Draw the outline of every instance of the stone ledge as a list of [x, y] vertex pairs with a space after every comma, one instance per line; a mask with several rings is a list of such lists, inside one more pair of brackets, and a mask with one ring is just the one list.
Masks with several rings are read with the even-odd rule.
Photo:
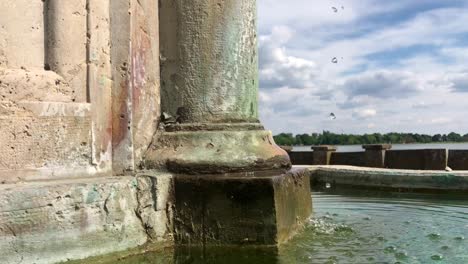
[[313, 146], [310, 148], [314, 151], [329, 151], [333, 152], [337, 150], [337, 147], [336, 146], [328, 145], [316, 145], [318, 146]]
[[68, 180], [31, 182], [25, 183], [0, 185], [0, 263], [55, 263], [72, 259], [79, 259], [121, 251], [137, 247], [151, 241], [171, 241], [169, 221], [171, 216], [165, 205], [170, 204], [171, 175], [145, 173], [136, 177], [109, 177]]
[[400, 189], [414, 190], [455, 191], [464, 191], [468, 190], [468, 171], [453, 171], [449, 172], [445, 171], [411, 170], [388, 169], [346, 166], [333, 165], [329, 166], [293, 166], [299, 168], [307, 168], [311, 173], [311, 180], [312, 184], [330, 183], [332, 184], [371, 188]]
[[392, 145], [390, 144], [365, 144], [367, 145], [362, 145], [362, 148], [366, 150], [388, 150], [392, 148]]

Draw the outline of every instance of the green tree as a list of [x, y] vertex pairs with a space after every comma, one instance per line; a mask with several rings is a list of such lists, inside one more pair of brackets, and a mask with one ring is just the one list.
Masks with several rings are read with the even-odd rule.
[[455, 142], [461, 142], [462, 140], [462, 136], [457, 133], [453, 132], [452, 132], [447, 135], [447, 137], [448, 141]]

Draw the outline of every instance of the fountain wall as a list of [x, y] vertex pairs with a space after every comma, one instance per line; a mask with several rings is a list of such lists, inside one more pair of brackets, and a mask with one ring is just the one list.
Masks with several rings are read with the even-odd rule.
[[258, 119], [258, 61], [256, 23], [256, 4], [254, 0], [225, 0], [168, 1], [142, 0], [5, 0], [0, 3], [0, 133], [0, 263], [51, 263], [100, 255], [147, 245], [158, 247], [178, 245], [204, 247], [208, 244], [276, 246], [287, 241], [302, 228], [312, 210], [308, 171], [303, 170], [289, 171], [291, 164], [287, 153], [276, 145], [270, 132], [265, 130]]

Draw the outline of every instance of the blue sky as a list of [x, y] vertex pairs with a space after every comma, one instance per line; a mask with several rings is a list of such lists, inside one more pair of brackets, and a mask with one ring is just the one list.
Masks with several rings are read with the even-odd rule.
[[[429, 134], [455, 132], [467, 134], [468, 128], [468, 0], [348, 0], [344, 1], [326, 0], [258, 0], [260, 74], [260, 110], [262, 122], [274, 132], [310, 133], [328, 130], [339, 133], [406, 132], [429, 133]], [[332, 121], [327, 117], [332, 111], [338, 117]], [[331, 62], [336, 57], [338, 63]]]

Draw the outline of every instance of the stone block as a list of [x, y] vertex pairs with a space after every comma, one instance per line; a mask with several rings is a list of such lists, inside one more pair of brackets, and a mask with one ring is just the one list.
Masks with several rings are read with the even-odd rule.
[[147, 242], [147, 234], [135, 212], [138, 206], [136, 195], [137, 190], [132, 177], [89, 179], [77, 181], [70, 181], [38, 183], [31, 183], [23, 185], [0, 185], [0, 263], [54, 263], [114, 252], [136, 247]]
[[365, 145], [361, 146], [365, 149], [365, 159], [364, 166], [371, 167], [381, 168], [385, 167], [385, 156], [386, 150], [392, 149], [390, 148], [393, 147], [389, 144], [368, 144], [370, 145]]
[[449, 150], [448, 161], [448, 167], [449, 167], [453, 170], [468, 170], [468, 150]]
[[309, 176], [307, 170], [294, 170], [283, 174], [250, 173], [196, 176], [192, 175], [183, 175], [175, 176], [174, 183], [176, 207], [175, 205], [174, 232], [176, 245], [198, 246], [203, 245], [277, 245], [288, 240], [300, 229], [311, 214], [312, 209]]
[[288, 152], [288, 154], [293, 165], [313, 165], [314, 163], [314, 152], [310, 151], [306, 151], [302, 152]]
[[326, 145], [322, 145], [318, 146], [312, 146], [313, 154], [314, 165], [329, 165], [332, 153], [336, 151], [336, 147], [335, 146]]
[[143, 172], [136, 177], [105, 177], [70, 180], [50, 181], [0, 185], [0, 263], [34, 263], [38, 264], [53, 263], [123, 251], [137, 247], [149, 242], [171, 242], [172, 232], [172, 176], [167, 174], [156, 174], [152, 172]]
[[92, 124], [90, 116], [90, 105], [81, 103], [24, 102], [9, 105], [5, 104], [0, 106], [0, 131], [0, 183], [8, 183], [27, 180], [52, 179], [67, 177], [74, 178], [90, 174], [95, 171], [91, 163], [92, 149], [92, 136], [90, 131]]
[[360, 166], [365, 166], [365, 153], [363, 152], [333, 152], [331, 156], [330, 163], [330, 165], [341, 165]]

